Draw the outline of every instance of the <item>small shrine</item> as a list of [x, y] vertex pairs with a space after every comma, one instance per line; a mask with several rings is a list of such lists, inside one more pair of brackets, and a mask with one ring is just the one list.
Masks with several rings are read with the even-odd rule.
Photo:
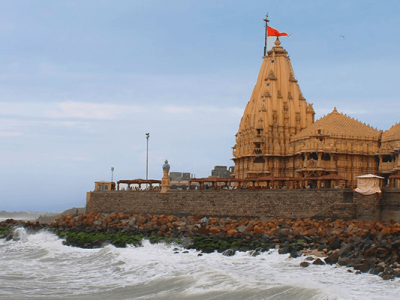
[[370, 174], [359, 176], [357, 178], [357, 187], [355, 191], [364, 195], [371, 195], [377, 193], [381, 193], [382, 184], [384, 177], [382, 177]]

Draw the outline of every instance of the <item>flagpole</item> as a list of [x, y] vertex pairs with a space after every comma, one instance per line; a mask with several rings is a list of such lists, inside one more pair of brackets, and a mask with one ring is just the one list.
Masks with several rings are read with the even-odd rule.
[[266, 25], [265, 26], [265, 41], [264, 52], [264, 56], [268, 55], [267, 54], [267, 45], [268, 29], [268, 21], [269, 23], [268, 16], [268, 12], [265, 19], [262, 20], [265, 21]]

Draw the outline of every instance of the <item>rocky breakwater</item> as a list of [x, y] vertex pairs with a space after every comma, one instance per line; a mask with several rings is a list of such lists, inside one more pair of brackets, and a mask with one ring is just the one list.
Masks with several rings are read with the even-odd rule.
[[[271, 249], [278, 249], [280, 254], [289, 254], [291, 258], [302, 257], [301, 267], [307, 267], [311, 265], [332, 264], [349, 267], [348, 272], [377, 274], [384, 279], [393, 279], [400, 276], [400, 224], [392, 221], [384, 223], [357, 221], [300, 219], [294, 220], [289, 219], [219, 218], [196, 216], [181, 217], [161, 215], [116, 213], [110, 214], [91, 213], [87, 214], [69, 215], [60, 217], [50, 224], [45, 224], [10, 220], [0, 223], [0, 228], [11, 228], [15, 226], [22, 226], [32, 231], [45, 228], [54, 232], [65, 239], [64, 244], [74, 246], [89, 248], [101, 247], [105, 243], [110, 243], [122, 248], [128, 244], [140, 245], [142, 239], [147, 238], [152, 242], [177, 242], [189, 249], [196, 249], [206, 253], [217, 251], [229, 256], [234, 255], [236, 251], [247, 251], [254, 256]], [[12, 235], [8, 230], [5, 234], [10, 239]]]

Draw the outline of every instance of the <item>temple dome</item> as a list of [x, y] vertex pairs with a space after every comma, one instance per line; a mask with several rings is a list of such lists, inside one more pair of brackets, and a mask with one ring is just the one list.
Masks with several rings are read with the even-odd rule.
[[382, 138], [382, 142], [384, 142], [395, 141], [400, 140], [400, 122], [391, 127], [390, 129], [383, 132]]
[[334, 137], [349, 138], [358, 138], [368, 140], [380, 140], [382, 133], [382, 131], [374, 128], [342, 113], [340, 113], [335, 109], [329, 114], [319, 119], [313, 124], [292, 138], [292, 141], [296, 141], [305, 139], [316, 136], [320, 134], [326, 135]]

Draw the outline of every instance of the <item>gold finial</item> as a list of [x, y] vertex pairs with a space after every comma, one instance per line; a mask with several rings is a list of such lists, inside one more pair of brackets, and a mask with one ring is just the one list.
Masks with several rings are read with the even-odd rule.
[[280, 39], [279, 41], [279, 37], [277, 37], [275, 43], [276, 46], [280, 46], [281, 44]]

